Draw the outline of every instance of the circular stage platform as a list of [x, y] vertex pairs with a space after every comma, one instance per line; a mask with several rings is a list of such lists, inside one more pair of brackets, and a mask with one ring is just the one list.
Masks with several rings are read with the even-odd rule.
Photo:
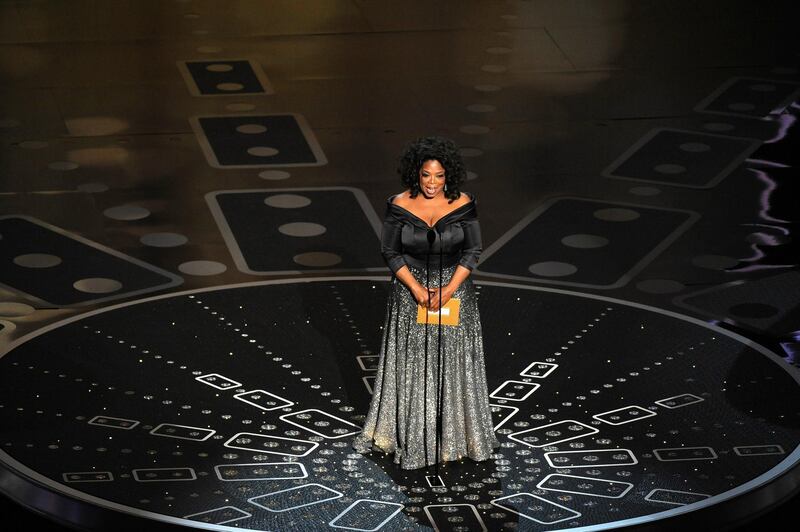
[[450, 462], [438, 468], [444, 487], [431, 486], [426, 477], [435, 470], [398, 470], [389, 454], [357, 454], [350, 445], [367, 409], [374, 379], [388, 284], [385, 277], [337, 277], [261, 282], [165, 295], [97, 310], [53, 325], [14, 342], [0, 359], [2, 490], [25, 505], [86, 529], [194, 526], [209, 530], [414, 530], [603, 529], [628, 526], [657, 528], [691, 523], [729, 523], [769, 506], [795, 489], [800, 425], [797, 409], [800, 387], [780, 357], [734, 333], [699, 320], [639, 304], [570, 291], [477, 280], [495, 428], [502, 445], [490, 460]]

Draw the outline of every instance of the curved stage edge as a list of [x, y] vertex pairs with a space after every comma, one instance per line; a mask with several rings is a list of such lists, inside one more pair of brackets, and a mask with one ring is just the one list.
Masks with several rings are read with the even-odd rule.
[[[496, 425], [501, 441], [514, 444], [500, 450], [492, 461], [496, 468], [489, 479], [512, 485], [502, 490], [502, 498], [517, 493], [529, 493], [566, 507], [594, 508], [598, 495], [538, 488], [544, 477], [551, 474], [566, 477], [586, 472], [583, 465], [568, 467], [549, 467], [544, 469], [538, 466], [544, 462], [537, 452], [583, 452], [581, 446], [558, 444], [537, 447], [520, 436], [515, 441], [508, 436], [556, 423], [565, 417], [583, 419], [578, 424], [589, 430], [599, 427], [598, 432], [587, 432], [588, 436], [599, 434], [606, 436], [597, 446], [630, 447], [636, 463], [606, 466], [628, 476], [610, 476], [594, 468], [592, 475], [602, 482], [630, 484], [616, 511], [630, 514], [640, 510], [648, 487], [664, 482], [668, 492], [690, 494], [702, 486], [727, 484], [723, 478], [714, 477], [723, 462], [726, 467], [743, 464], [745, 460], [766, 460], [741, 454], [742, 449], [774, 446], [785, 450], [779, 462], [767, 464], [766, 469], [750, 478], [727, 480], [729, 488], [698, 501], [666, 509], [656, 501], [648, 501], [651, 512], [602, 522], [584, 522], [583, 517], [591, 512], [581, 512], [581, 516], [562, 520], [556, 528], [566, 530], [601, 530], [613, 528], [664, 529], [691, 524], [711, 527], [734, 526], [770, 509], [798, 491], [800, 472], [797, 467], [800, 449], [797, 444], [800, 435], [793, 420], [781, 421], [780, 405], [769, 399], [779, 399], [786, 404], [797, 402], [785, 393], [799, 393], [797, 377], [788, 372], [781, 357], [746, 338], [698, 319], [657, 308], [607, 297], [558, 289], [489, 281], [477, 281], [487, 350], [495, 355], [486, 359], [492, 402], [501, 411], [512, 403], [517, 410], [506, 417], [501, 413]], [[13, 403], [22, 404], [24, 393], [17, 393], [21, 388], [36, 389], [36, 378], [20, 379], [22, 357], [27, 361], [38, 352], [50, 352], [49, 337], [62, 346], [64, 337], [78, 338], [79, 347], [91, 349], [97, 345], [74, 334], [76, 330], [97, 327], [130, 350], [145, 341], [159, 342], [158, 331], [169, 330], [183, 318], [187, 325], [210, 313], [224, 313], [228, 327], [208, 328], [209, 337], [198, 340], [198, 345], [216, 346], [206, 340], [213, 337], [224, 344], [230, 344], [234, 339], [233, 332], [240, 333], [242, 323], [256, 325], [256, 331], [263, 331], [266, 324], [274, 320], [274, 327], [285, 332], [283, 339], [259, 338], [254, 343], [264, 343], [260, 350], [272, 354], [281, 354], [278, 361], [291, 360], [309, 380], [330, 381], [333, 375], [344, 390], [344, 400], [355, 405], [345, 422], [356, 423], [366, 410], [369, 400], [369, 386], [359, 387], [370, 372], [367, 360], [376, 356], [368, 347], [378, 345], [382, 307], [385, 300], [382, 293], [387, 277], [348, 276], [294, 279], [255, 282], [172, 293], [98, 309], [58, 322], [17, 340], [0, 357], [0, 365], [8, 379], [3, 388], [6, 392], [0, 412], [9, 415]], [[267, 513], [259, 517], [256, 511], [236, 526], [203, 523], [147, 509], [140, 499], [120, 502], [125, 490], [108, 494], [118, 500], [106, 500], [102, 496], [73, 488], [55, 480], [56, 474], [66, 475], [64, 468], [71, 467], [63, 459], [48, 457], [48, 453], [64, 454], [60, 448], [42, 451], [50, 436], [45, 430], [37, 434], [34, 429], [23, 446], [34, 451], [16, 451], [24, 442], [8, 436], [0, 455], [3, 468], [0, 483], [3, 492], [18, 503], [60, 522], [88, 530], [113, 527], [123, 530], [146, 527], [153, 529], [173, 529], [188, 526], [211, 530], [240, 530], [246, 528], [265, 530], [272, 524]], [[430, 514], [419, 511], [420, 505], [437, 501], [429, 500], [437, 494], [448, 493], [451, 505], [492, 505], [482, 509], [482, 519], [488, 513], [496, 514], [494, 524], [485, 523], [489, 530], [499, 528], [500, 523], [519, 522], [532, 527], [554, 527], [502, 508], [492, 501], [499, 498], [497, 492], [486, 493], [491, 486], [467, 474], [468, 467], [452, 465], [448, 486], [460, 485], [470, 480], [475, 494], [466, 489], [455, 492], [446, 488], [444, 492], [431, 490], [417, 491], [418, 499], [412, 503], [402, 500], [403, 492], [423, 478], [426, 470], [402, 471], [394, 469], [390, 457], [353, 457], [353, 450], [339, 445], [340, 452], [327, 446], [331, 457], [339, 453], [350, 471], [360, 472], [360, 464], [365, 464], [366, 476], [393, 481], [388, 493], [397, 496], [395, 504], [416, 507], [416, 511], [401, 511], [385, 523], [384, 530], [412, 530], [432, 526]], [[692, 396], [714, 412], [705, 418], [698, 412], [693, 424], [674, 418], [660, 426], [661, 418], [678, 412], [664, 407], [663, 398], [650, 397], [650, 402], [661, 400], [660, 404], [643, 406], [645, 393], [671, 389], [679, 392], [687, 366], [696, 370], [684, 388], [709, 390], [706, 395], [700, 393]], [[706, 439], [707, 446], [696, 447], [710, 450], [710, 455], [686, 459], [693, 467], [672, 467], [669, 462], [682, 463], [668, 458], [665, 448], [674, 450], [682, 447], [679, 435], [688, 430], [691, 435], [691, 426], [701, 426], [689, 440]], [[692, 340], [693, 348], [706, 343], [708, 337], [727, 343], [711, 361], [665, 354], [685, 340]], [[730, 420], [719, 416], [720, 412], [738, 412], [758, 404], [764, 409], [742, 423], [730, 425], [710, 431], [701, 425], [706, 422]], [[140, 410], [144, 419], [149, 414], [156, 418], [161, 408], [144, 408], [146, 402], [132, 407], [109, 399], [82, 409], [96, 414], [109, 408], [131, 412]], [[642, 327], [629, 336], [631, 343], [624, 348], [637, 356], [616, 354], [614, 363], [604, 363], [594, 353], [612, 353], [619, 348], [620, 332], [630, 326], [631, 320], [641, 320]], [[633, 429], [643, 425], [643, 419], [627, 420], [622, 423], [609, 423], [608, 413], [627, 405], [637, 393], [635, 405], [646, 421], [648, 432]], [[537, 380], [540, 385], [529, 392], [522, 401], [503, 394], [503, 380], [523, 383]], [[195, 481], [204, 481], [211, 488], [223, 484], [222, 479], [200, 478], [194, 473], [212, 469], [201, 460], [193, 461], [181, 458], [179, 462], [191, 466]], [[187, 377], [192, 384], [184, 390], [184, 407], [195, 401], [208, 403], [208, 399], [202, 396], [204, 386]], [[183, 492], [169, 501], [183, 501], [185, 516], [204, 506], [196, 501], [212, 494], [187, 495]], [[141, 351], [174, 355], [171, 366], [184, 361], [187, 366], [197, 359], [176, 360], [181, 351], [169, 343]], [[223, 405], [234, 417], [255, 417], [250, 404], [241, 402]], [[783, 428], [779, 445], [774, 438], [756, 442], [752, 433], [762, 433], [769, 415], [770, 429]], [[725, 445], [732, 437], [725, 431], [723, 440], [714, 440], [721, 430], [731, 431], [743, 427], [734, 437], [746, 444], [731, 454]], [[176, 377], [150, 365], [141, 373], [174, 385]], [[677, 367], [648, 380], [647, 385], [629, 389], [628, 383], [634, 383], [648, 372], [660, 371], [671, 364]], [[761, 385], [759, 398], [751, 402], [746, 388], [737, 395], [729, 388], [742, 387], [748, 379], [751, 384]], [[256, 359], [243, 348], [245, 362], [214, 367], [229, 367], [233, 374], [246, 375], [243, 369]], [[67, 397], [60, 395], [49, 404], [37, 405], [45, 417], [52, 409], [67, 408]], [[101, 380], [111, 375], [98, 365], [92, 367], [90, 359], [87, 369], [100, 388], [105, 384]], [[170, 438], [154, 438], [152, 429], [145, 436], [158, 441], [154, 455], [177, 447], [164, 443]], [[124, 474], [115, 478], [116, 482], [139, 488], [143, 479]], [[694, 482], [686, 491], [675, 490], [666, 475], [681, 476], [680, 483]], [[645, 370], [637, 367], [642, 362], [640, 353], [651, 349], [656, 344], [658, 358], [645, 360]], [[307, 367], [302, 365], [301, 352], [307, 348], [320, 358]], [[321, 509], [332, 504], [328, 502], [308, 506], [320, 510], [320, 524], [341, 512], [326, 513]], [[327, 482], [340, 481], [325, 465], [313, 476], [328, 477]], [[98, 466], [111, 470], [105, 450], [96, 452]], [[653, 432], [661, 439], [677, 436], [655, 450], [650, 442]], [[85, 428], [86, 416], [78, 416], [62, 426]], [[303, 397], [310, 407], [332, 408], [323, 400]], [[544, 365], [544, 377], [538, 380], [530, 366], [533, 361]], [[600, 384], [604, 379], [617, 382], [617, 389], [628, 388], [620, 397], [607, 397], [617, 393], [613, 386]], [[530, 356], [521, 361], [517, 350], [521, 347], [544, 355]], [[294, 391], [287, 393], [288, 400], [309, 392], [296, 383]], [[559, 392], [569, 395], [578, 393], [573, 400], [557, 404], [555, 397]], [[215, 366], [213, 355], [200, 353], [199, 360], [208, 366]], [[337, 503], [344, 510], [345, 504], [359, 498], [345, 493]], [[113, 471], [130, 471], [136, 460], [128, 460]], [[221, 452], [232, 448], [210, 449], [197, 440], [188, 446]], [[62, 462], [61, 470], [51, 464], [37, 463], [37, 456], [45, 456], [44, 462]], [[89, 436], [85, 445], [73, 445], [83, 450], [96, 443], [94, 436]], [[239, 456], [217, 458], [225, 468], [225, 460], [243, 462]], [[355, 327], [345, 330], [344, 324], [352, 323], [363, 324], [363, 334]], [[49, 361], [44, 357], [34, 362], [32, 372]], [[742, 350], [735, 356], [725, 354], [731, 345]], [[226, 427], [215, 431], [228, 437], [235, 431]], [[272, 421], [272, 414], [261, 410], [261, 421]], [[586, 378], [567, 378], [573, 363], [573, 375], [588, 374]], [[249, 482], [255, 486], [278, 482], [267, 480]], [[48, 375], [62, 369], [56, 364], [45, 371]], [[263, 305], [265, 300], [276, 301], [271, 311]], [[314, 439], [323, 448], [329, 441], [323, 437]], [[22, 453], [28, 460], [17, 460], [11, 453]], [[125, 370], [130, 361], [122, 361], [116, 370]], [[247, 392], [248, 385], [237, 385], [238, 393]], [[158, 423], [140, 423], [141, 428], [149, 429]], [[704, 472], [697, 476], [686, 472], [698, 468]], [[190, 327], [183, 327], [181, 335], [193, 334]], [[294, 410], [290, 406], [279, 410], [286, 415]], [[334, 316], [327, 325], [320, 320], [326, 316]], [[275, 382], [288, 383], [290, 378], [282, 376]], [[235, 504], [253, 511], [253, 504]], [[47, 377], [39, 377], [43, 387], [48, 385]], [[721, 391], [713, 388], [721, 383], [727, 385]], [[342, 360], [349, 360], [353, 366], [342, 366]], [[514, 316], [525, 316], [523, 320], [511, 321]], [[542, 331], [557, 332], [546, 338]], [[648, 467], [661, 472], [646, 474]], [[329, 373], [337, 367], [343, 375]], [[139, 399], [139, 389], [129, 397]], [[467, 501], [458, 499], [464, 494], [471, 496]], [[162, 502], [160, 507], [166, 508], [173, 503]], [[201, 307], [202, 311], [195, 313], [189, 309]], [[19, 384], [18, 389], [8, 388], [15, 382]], [[305, 437], [295, 430], [292, 436]], [[83, 391], [72, 389], [76, 397]], [[14, 367], [6, 368], [6, 363], [15, 363]], [[168, 415], [158, 421], [170, 421]], [[215, 420], [211, 425], [226, 424]], [[266, 433], [276, 429], [271, 424]], [[346, 359], [340, 358], [342, 353], [348, 353]], [[508, 428], [513, 422], [516, 432]], [[724, 368], [724, 379], [718, 374]], [[694, 403], [690, 402], [684, 408], [691, 408]], [[529, 321], [538, 325], [531, 329]], [[753, 383], [753, 375], [761, 377]], [[372, 500], [380, 498], [376, 491]], [[63, 363], [71, 362], [67, 355]], [[331, 340], [333, 334], [342, 335]], [[179, 320], [167, 325], [173, 318]], [[765, 417], [767, 408], [772, 412]], [[588, 393], [581, 390], [591, 387]], [[43, 475], [37, 468], [46, 470]]]

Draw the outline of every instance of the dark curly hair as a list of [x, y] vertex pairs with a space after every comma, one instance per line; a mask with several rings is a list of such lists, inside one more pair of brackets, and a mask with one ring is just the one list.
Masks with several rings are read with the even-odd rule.
[[434, 136], [420, 137], [406, 146], [400, 157], [398, 171], [403, 185], [410, 189], [410, 195], [413, 199], [420, 192], [419, 179], [419, 173], [422, 166], [426, 161], [436, 160], [445, 168], [445, 180], [446, 190], [445, 195], [451, 202], [460, 196], [460, 186], [466, 178], [466, 171], [462, 158], [454, 141], [446, 138]]

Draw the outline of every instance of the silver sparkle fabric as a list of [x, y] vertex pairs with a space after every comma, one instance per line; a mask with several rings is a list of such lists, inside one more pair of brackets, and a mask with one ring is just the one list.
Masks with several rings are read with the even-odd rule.
[[[481, 325], [474, 285], [468, 277], [452, 296], [460, 299], [460, 323], [456, 326], [441, 326], [441, 352], [438, 366], [439, 327], [437, 323], [417, 324], [417, 304], [409, 290], [393, 276], [387, 307], [373, 395], [362, 432], [353, 439], [353, 446], [358, 452], [381, 451], [394, 454], [394, 462], [404, 469], [415, 469], [436, 464], [437, 388], [441, 390], [441, 436], [439, 442], [439, 462], [468, 458], [478, 461], [486, 460], [500, 444], [494, 433], [487, 388]], [[423, 287], [426, 283], [424, 269], [408, 267]], [[456, 264], [441, 271], [445, 285], [456, 269]], [[430, 286], [438, 286], [439, 269], [430, 271]], [[442, 376], [441, 387], [436, 385]]]

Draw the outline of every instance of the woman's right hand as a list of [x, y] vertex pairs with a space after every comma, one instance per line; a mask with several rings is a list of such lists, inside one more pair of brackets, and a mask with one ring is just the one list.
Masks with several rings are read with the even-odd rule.
[[420, 284], [416, 284], [412, 289], [412, 294], [419, 305], [423, 307], [427, 308], [429, 304], [429, 293], [427, 289]]

